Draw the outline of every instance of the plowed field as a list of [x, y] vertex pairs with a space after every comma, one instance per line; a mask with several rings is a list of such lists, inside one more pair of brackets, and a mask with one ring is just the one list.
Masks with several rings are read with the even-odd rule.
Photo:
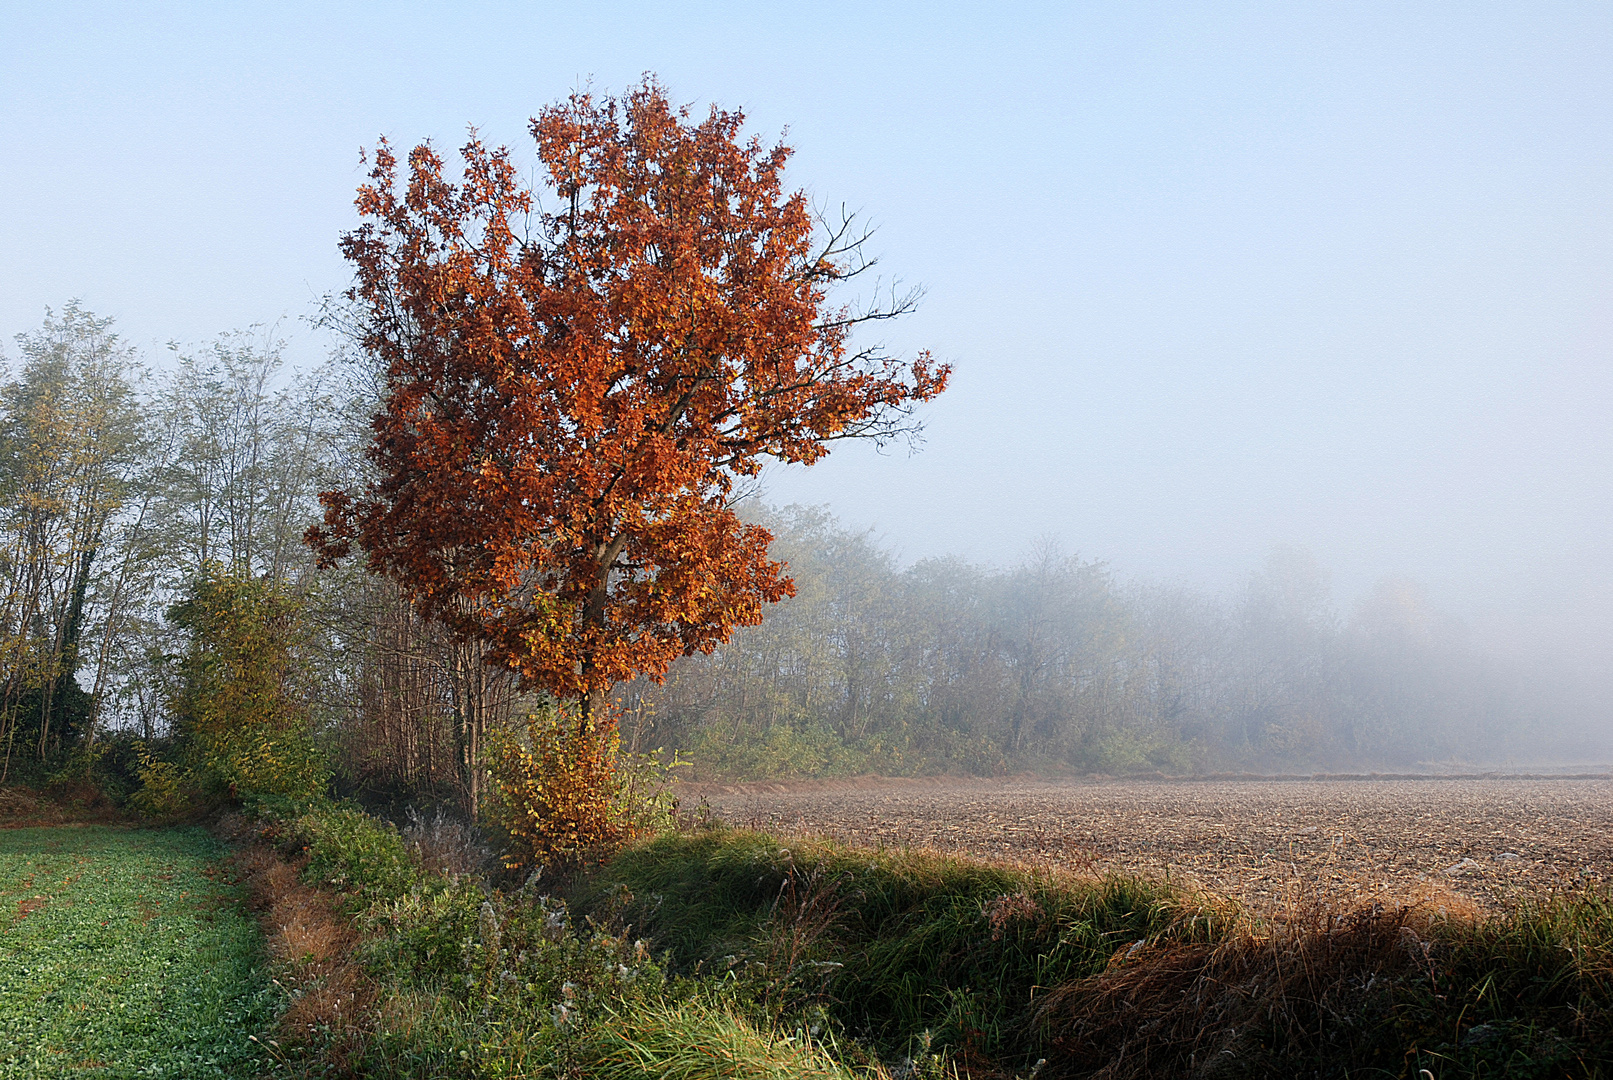
[[1082, 870], [1118, 870], [1185, 879], [1263, 911], [1319, 895], [1332, 901], [1427, 898], [1494, 909], [1520, 892], [1613, 877], [1613, 779], [1430, 778], [1406, 779], [1150, 781], [937, 780], [691, 786], [682, 799], [687, 809], [705, 798], [713, 816], [732, 824], [819, 835], [865, 845], [909, 845]]

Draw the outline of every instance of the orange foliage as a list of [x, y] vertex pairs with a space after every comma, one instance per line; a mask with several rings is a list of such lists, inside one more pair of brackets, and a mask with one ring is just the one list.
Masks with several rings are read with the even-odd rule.
[[767, 460], [814, 463], [835, 439], [900, 434], [914, 405], [942, 392], [950, 370], [923, 353], [909, 361], [849, 344], [855, 325], [894, 313], [833, 306], [827, 290], [866, 267], [848, 224], [819, 230], [803, 195], [782, 187], [789, 149], [741, 139], [742, 114], [713, 109], [702, 120], [672, 106], [658, 83], [648, 80], [619, 99], [580, 93], [544, 111], [530, 124], [548, 190], [542, 201], [520, 181], [507, 151], [468, 142], [457, 181], [429, 144], [411, 151], [403, 184], [394, 150], [383, 141], [356, 204], [365, 222], [342, 241], [357, 271], [352, 299], [362, 346], [384, 369], [387, 390], [368, 453], [380, 477], [362, 491], [325, 493], [326, 519], [308, 538], [327, 563], [360, 546], [373, 568], [396, 579], [425, 613], [490, 643], [493, 660], [518, 671], [527, 685], [589, 706], [614, 684], [644, 673], [659, 678], [678, 655], [711, 650], [794, 589], [782, 563], [768, 559], [769, 532], [740, 521], [729, 506], [736, 480], [755, 476]]

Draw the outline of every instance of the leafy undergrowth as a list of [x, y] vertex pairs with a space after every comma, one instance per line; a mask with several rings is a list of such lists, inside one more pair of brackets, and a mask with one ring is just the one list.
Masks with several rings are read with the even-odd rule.
[[0, 1077], [243, 1077], [256, 1075], [264, 1061], [259, 1045], [248, 1038], [273, 1024], [275, 1003], [261, 959], [259, 929], [239, 907], [239, 890], [220, 873], [221, 845], [199, 829], [148, 831], [89, 826], [80, 828], [19, 828], [0, 831]]
[[538, 876], [503, 891], [477, 875], [425, 872], [394, 829], [347, 811], [322, 811], [269, 829], [282, 854], [280, 877], [338, 890], [326, 908], [346, 920], [352, 972], [283, 960], [298, 1028], [282, 1028], [284, 1065], [297, 1074], [341, 1076], [588, 1077], [948, 1077], [1399, 1076], [1608, 1076], [1613, 1060], [1613, 901], [1596, 889], [1525, 902], [1503, 918], [1477, 922], [1417, 908], [1288, 911], [1285, 921], [1257, 922], [1224, 903], [1157, 881], [1131, 877], [1080, 878], [910, 850], [878, 851], [723, 829], [668, 834], [623, 851], [606, 867], [552, 889]]

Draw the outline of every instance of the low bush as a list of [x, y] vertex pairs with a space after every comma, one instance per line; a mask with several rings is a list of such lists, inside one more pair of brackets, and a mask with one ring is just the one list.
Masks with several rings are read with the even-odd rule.
[[303, 874], [305, 880], [341, 893], [349, 910], [357, 912], [407, 893], [419, 877], [398, 829], [355, 808], [329, 804], [317, 804], [292, 822], [291, 835], [307, 851], [308, 861]]
[[502, 858], [507, 869], [572, 868], [599, 863], [623, 845], [671, 824], [671, 798], [660, 763], [656, 757], [623, 754], [614, 718], [586, 719], [565, 708], [553, 704], [534, 710], [509, 729], [490, 733], [488, 743], [489, 770], [498, 796], [491, 812], [507, 835]]
[[400, 986], [418, 989], [435, 989], [461, 978], [476, 965], [483, 905], [491, 901], [480, 884], [468, 879], [440, 880], [418, 883], [407, 895], [376, 905], [362, 920], [367, 939], [362, 956], [376, 975]]
[[173, 761], [155, 756], [145, 746], [138, 748], [137, 775], [139, 786], [130, 796], [129, 805], [139, 812], [153, 818], [166, 819], [178, 817], [192, 807], [195, 797], [194, 785], [186, 771]]

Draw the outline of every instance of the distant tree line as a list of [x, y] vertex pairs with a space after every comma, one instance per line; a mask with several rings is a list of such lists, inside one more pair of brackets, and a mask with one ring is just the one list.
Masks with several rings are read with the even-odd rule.
[[1019, 565], [995, 571], [954, 558], [927, 559], [904, 568], [868, 535], [843, 528], [823, 510], [797, 508], [760, 515], [778, 537], [772, 551], [790, 563], [798, 593], [715, 653], [682, 660], [664, 686], [635, 685], [630, 695], [641, 738], [684, 748], [700, 772], [713, 775], [964, 772], [986, 774], [1031, 769], [1106, 773], [1404, 768], [1527, 757], [1553, 725], [1540, 693], [1475, 649], [1461, 623], [1438, 613], [1414, 582], [1387, 578], [1345, 619], [1334, 609], [1327, 573], [1304, 551], [1279, 548], [1229, 597], [1119, 578], [1104, 566], [1039, 542]]
[[[475, 806], [485, 783], [484, 744], [527, 704], [509, 673], [486, 663], [485, 647], [420, 616], [390, 583], [355, 564], [319, 570], [302, 537], [319, 515], [318, 493], [361, 480], [378, 388], [364, 364], [336, 363], [287, 377], [273, 334], [237, 332], [148, 370], [110, 324], [73, 304], [20, 337], [0, 389], [0, 753], [6, 774], [58, 770], [84, 753], [124, 753], [186, 736], [225, 754], [207, 733], [236, 705], [199, 697], [223, 665], [274, 655], [249, 673], [293, 706], [263, 707], [287, 733], [257, 732], [286, 750], [311, 739], [345, 788], [400, 795], [428, 791]], [[1049, 769], [1111, 772], [1405, 766], [1436, 759], [1500, 760], [1544, 726], [1540, 696], [1490, 663], [1407, 582], [1386, 582], [1346, 619], [1333, 610], [1325, 575], [1303, 552], [1279, 551], [1232, 597], [1128, 580], [1044, 542], [1010, 570], [936, 558], [905, 567], [867, 535], [842, 528], [825, 510], [748, 511], [778, 536], [771, 553], [788, 561], [798, 592], [716, 651], [677, 660], [663, 685], [640, 681], [617, 688], [629, 741], [684, 751], [704, 776]]]

